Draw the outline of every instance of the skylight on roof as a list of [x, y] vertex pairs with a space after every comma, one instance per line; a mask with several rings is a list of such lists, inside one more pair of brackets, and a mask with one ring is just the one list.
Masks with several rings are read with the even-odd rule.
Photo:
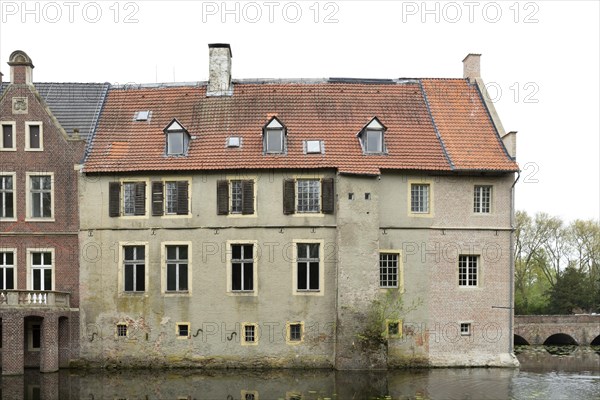
[[318, 154], [323, 152], [323, 146], [321, 141], [317, 140], [308, 140], [306, 141], [305, 142], [305, 150], [307, 154]]
[[138, 111], [136, 114], [136, 121], [147, 121], [149, 117], [150, 113], [150, 111], [149, 110], [145, 110], [143, 111]]
[[241, 143], [241, 138], [238, 136], [232, 136], [227, 138], [227, 147], [240, 147]]

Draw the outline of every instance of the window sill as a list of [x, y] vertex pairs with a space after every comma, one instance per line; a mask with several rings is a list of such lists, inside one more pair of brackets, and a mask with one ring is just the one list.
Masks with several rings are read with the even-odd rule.
[[15, 148], [0, 148], [0, 151], [5, 152], [16, 152], [17, 149]]
[[42, 148], [24, 148], [24, 151], [29, 152], [42, 152], [45, 150]]
[[297, 211], [296, 213], [292, 214], [292, 217], [297, 217], [295, 218], [302, 217], [319, 217], [321, 218], [325, 216], [326, 214], [319, 212], [299, 212]]
[[323, 296], [324, 294], [324, 292], [320, 290], [300, 290], [296, 289], [293, 294], [295, 295], [302, 296]]
[[226, 293], [230, 296], [250, 296], [248, 297], [256, 296], [258, 295], [256, 291], [235, 291], [231, 290]]
[[162, 293], [164, 297], [191, 297], [192, 295], [191, 291], [167, 291]]
[[[180, 215], [182, 214], [165, 214], [159, 217], [162, 219], [179, 219], [192, 218], [192, 214]], [[154, 217], [156, 217], [155, 215]]]
[[55, 219], [53, 218], [43, 218], [29, 217], [24, 220], [27, 222], [38, 222], [42, 223], [47, 222], [55, 222]]
[[17, 218], [12, 217], [10, 218], [0, 217], [0, 223], [7, 222], [17, 222]]
[[430, 212], [409, 212], [408, 216], [410, 217], [423, 218], [433, 218], [433, 214]]

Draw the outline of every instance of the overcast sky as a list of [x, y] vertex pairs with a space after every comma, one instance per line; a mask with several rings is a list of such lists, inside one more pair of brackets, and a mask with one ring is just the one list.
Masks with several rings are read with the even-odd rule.
[[481, 53], [482, 74], [506, 130], [518, 131], [517, 158], [522, 171], [516, 194], [517, 208], [533, 213], [543, 211], [570, 220], [600, 218], [600, 121], [599, 82], [600, 10], [598, 1], [458, 1], [454, 2], [298, 1], [213, 2], [209, 1], [80, 1], [30, 2], [0, 0], [0, 69], [9, 80], [8, 57], [17, 48], [26, 52], [34, 62], [34, 81], [136, 83], [203, 81], [208, 77], [208, 43], [230, 43], [233, 50], [233, 78], [307, 78], [340, 77], [369, 78], [432, 77], [462, 78], [462, 59], [469, 53]]

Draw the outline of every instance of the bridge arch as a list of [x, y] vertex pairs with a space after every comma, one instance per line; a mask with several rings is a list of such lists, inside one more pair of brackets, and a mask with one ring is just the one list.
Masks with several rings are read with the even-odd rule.
[[599, 335], [595, 337], [590, 344], [592, 346], [600, 346], [600, 335]]
[[514, 334], [513, 343], [515, 345], [530, 345], [530, 343], [523, 337], [517, 334]]
[[578, 342], [571, 336], [567, 334], [563, 333], [558, 333], [550, 336], [545, 340], [543, 344], [546, 345], [578, 345]]

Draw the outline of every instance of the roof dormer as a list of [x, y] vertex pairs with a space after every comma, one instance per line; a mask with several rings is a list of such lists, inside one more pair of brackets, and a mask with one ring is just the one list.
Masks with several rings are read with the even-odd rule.
[[178, 119], [173, 119], [167, 126], [164, 130], [166, 137], [166, 152], [165, 152], [167, 156], [182, 156], [186, 155], [189, 147], [190, 136], [188, 132], [177, 120]]
[[363, 152], [363, 154], [385, 154], [386, 150], [384, 134], [387, 129], [379, 120], [376, 116], [366, 125], [365, 125], [358, 135]]
[[263, 128], [263, 150], [265, 154], [284, 154], [286, 150], [287, 140], [286, 141], [287, 132], [286, 128], [277, 117], [272, 117], [269, 121]]

